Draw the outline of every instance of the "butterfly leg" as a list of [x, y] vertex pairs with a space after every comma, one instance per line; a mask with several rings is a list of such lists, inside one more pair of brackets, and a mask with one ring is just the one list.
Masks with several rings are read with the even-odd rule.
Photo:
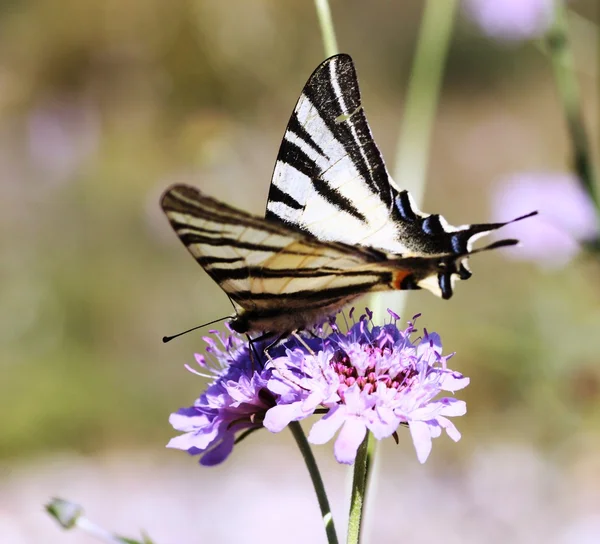
[[[258, 336], [254, 338], [250, 338], [247, 334], [248, 341], [252, 351], [258, 360], [261, 367], [265, 365], [259, 360], [261, 359], [256, 348], [257, 344], [271, 338], [276, 335], [272, 332], [267, 331]], [[276, 346], [281, 342], [287, 338], [290, 334], [289, 332], [285, 332], [275, 337], [275, 339], [263, 348], [261, 349], [262, 353], [268, 355], [268, 350]]]
[[257, 369], [262, 367], [264, 366], [261, 362], [260, 357], [258, 353], [254, 344], [255, 340], [251, 339], [248, 334], [246, 336], [248, 340], [249, 348], [249, 350], [252, 363], [252, 367], [254, 370], [254, 362], [256, 358], [257, 364]]

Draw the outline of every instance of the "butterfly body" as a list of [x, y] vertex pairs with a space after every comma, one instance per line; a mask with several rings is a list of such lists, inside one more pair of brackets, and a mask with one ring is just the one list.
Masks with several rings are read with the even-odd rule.
[[397, 187], [390, 177], [373, 138], [362, 107], [354, 65], [349, 55], [337, 55], [323, 62], [308, 80], [286, 129], [273, 174], [265, 218], [252, 215], [218, 201], [187, 185], [173, 185], [163, 194], [161, 205], [177, 235], [199, 263], [232, 300], [237, 313], [230, 323], [236, 332], [280, 336], [312, 326], [362, 295], [376, 291], [424, 288], [443, 298], [451, 298], [456, 280], [469, 278], [471, 274], [466, 265], [467, 258], [476, 252], [514, 244], [517, 240], [503, 240], [477, 250], [472, 249], [473, 240], [507, 223], [476, 224], [452, 227], [442, 216], [420, 212], [407, 192]]

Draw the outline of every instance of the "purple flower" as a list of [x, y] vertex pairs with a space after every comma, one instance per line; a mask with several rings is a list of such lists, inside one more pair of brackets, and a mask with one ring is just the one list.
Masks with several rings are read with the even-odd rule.
[[265, 388], [272, 372], [263, 368], [249, 352], [246, 340], [234, 335], [223, 335], [211, 330], [218, 342], [209, 337], [203, 338], [208, 345], [206, 349], [207, 357], [196, 353], [196, 359], [203, 372], [188, 369], [200, 376], [214, 378], [204, 394], [190, 408], [183, 408], [171, 415], [169, 421], [174, 428], [185, 433], [170, 440], [167, 447], [182, 449], [193, 455], [201, 454], [200, 463], [204, 465], [215, 465], [225, 460], [233, 449], [236, 433], [261, 428], [265, 412], [275, 404], [275, 397]]
[[505, 229], [505, 235], [519, 238], [523, 244], [514, 248], [508, 248], [506, 254], [516, 259], [534, 261], [547, 268], [565, 266], [581, 249], [581, 243], [596, 241], [600, 233], [598, 219], [593, 205], [574, 175], [562, 173], [525, 173], [514, 175], [501, 182], [494, 196], [493, 215], [496, 220], [535, 209], [541, 213], [527, 221], [527, 225], [508, 225]]
[[[469, 379], [447, 368], [448, 356], [443, 356], [439, 335], [425, 331], [422, 338], [414, 342], [409, 338], [416, 330], [411, 322], [405, 330], [399, 330], [395, 323], [374, 327], [370, 312], [344, 334], [340, 332], [334, 321], [330, 321], [331, 332], [323, 338], [292, 336], [283, 345], [265, 350], [258, 344], [249, 352], [247, 341], [235, 335], [222, 335], [212, 331], [217, 340], [205, 337], [207, 357], [195, 355], [202, 372], [190, 371], [213, 380], [192, 407], [181, 409], [170, 417], [171, 426], [185, 433], [172, 439], [167, 446], [201, 455], [200, 464], [215, 465], [225, 460], [232, 451], [237, 435], [264, 427], [273, 432], [280, 432], [291, 422], [303, 419], [317, 413], [326, 414], [313, 426], [308, 439], [315, 444], [325, 443], [338, 433], [334, 448], [336, 459], [342, 463], [352, 464], [359, 446], [368, 430], [378, 439], [395, 436], [400, 425], [408, 427], [420, 461], [425, 462], [431, 450], [431, 439], [440, 435], [443, 429], [456, 442], [461, 436], [448, 417], [463, 415], [466, 411], [465, 403], [450, 397], [436, 398], [442, 391], [455, 391], [468, 385]], [[257, 361], [257, 354], [261, 354], [262, 362]], [[399, 318], [390, 312], [395, 321]]]
[[315, 413], [317, 407], [329, 410], [311, 429], [308, 440], [315, 444], [325, 443], [339, 431], [334, 447], [335, 458], [341, 463], [352, 464], [359, 446], [369, 430], [379, 440], [396, 434], [399, 425], [408, 426], [420, 462], [425, 462], [431, 450], [431, 439], [440, 435], [443, 428], [454, 441], [460, 440], [460, 434], [448, 417], [466, 414], [466, 403], [450, 397], [436, 398], [442, 391], [455, 391], [468, 385], [469, 379], [448, 369], [446, 363], [450, 356], [443, 356], [439, 335], [425, 331], [421, 340], [414, 343], [409, 338], [416, 330], [411, 322], [405, 330], [399, 330], [395, 323], [381, 327], [373, 325], [365, 315], [344, 335], [335, 328], [333, 333], [323, 340], [319, 352], [302, 348], [288, 349], [286, 355], [272, 359], [273, 374], [267, 385], [272, 394], [281, 395], [276, 404], [265, 414], [264, 427], [276, 433], [291, 422], [303, 419]]
[[463, 6], [466, 13], [480, 28], [483, 33], [494, 39], [511, 42], [530, 39], [538, 37], [547, 31], [553, 20], [553, 0], [463, 0]]

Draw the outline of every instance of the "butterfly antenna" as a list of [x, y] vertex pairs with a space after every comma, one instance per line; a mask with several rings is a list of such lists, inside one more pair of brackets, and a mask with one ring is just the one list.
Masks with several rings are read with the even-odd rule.
[[224, 316], [226, 317], [219, 318], [214, 320], [194, 327], [182, 332], [176, 334], [171, 336], [165, 336], [161, 339], [163, 343], [167, 343], [176, 338], [198, 329], [205, 327], [224, 320], [233, 318], [230, 316]]

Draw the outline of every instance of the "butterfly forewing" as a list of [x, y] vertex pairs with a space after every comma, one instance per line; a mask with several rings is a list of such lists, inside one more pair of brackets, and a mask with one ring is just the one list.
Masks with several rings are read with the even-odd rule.
[[239, 323], [246, 323], [249, 331], [289, 331], [310, 325], [327, 311], [335, 311], [349, 301], [369, 291], [390, 289], [411, 270], [396, 263], [391, 266], [385, 253], [376, 250], [337, 243], [326, 243], [297, 231], [238, 210], [207, 196], [191, 186], [177, 185], [168, 189], [163, 196], [161, 204], [174, 230], [196, 260], [242, 310]]
[[338, 55], [327, 60], [316, 69], [305, 86], [286, 129], [277, 159], [270, 190], [266, 216], [310, 233], [324, 240], [339, 241], [384, 249], [398, 253], [407, 250], [405, 246], [396, 242], [396, 227], [389, 219], [393, 203], [394, 194], [384, 162], [374, 141], [362, 107], [354, 65], [349, 55]]
[[[320, 239], [376, 248], [400, 256], [458, 255], [470, 252], [476, 238], [502, 226], [507, 223], [465, 225], [460, 227], [450, 226], [442, 216], [425, 214], [418, 210], [409, 193], [398, 188], [391, 179], [380, 152], [375, 143], [363, 108], [354, 64], [350, 56], [342, 54], [329, 58], [318, 67], [307, 82], [287, 126], [277, 159], [269, 194], [266, 217], [311, 234]], [[464, 266], [459, 266], [454, 279], [465, 279], [471, 275]], [[429, 289], [429, 282], [421, 286]]]

